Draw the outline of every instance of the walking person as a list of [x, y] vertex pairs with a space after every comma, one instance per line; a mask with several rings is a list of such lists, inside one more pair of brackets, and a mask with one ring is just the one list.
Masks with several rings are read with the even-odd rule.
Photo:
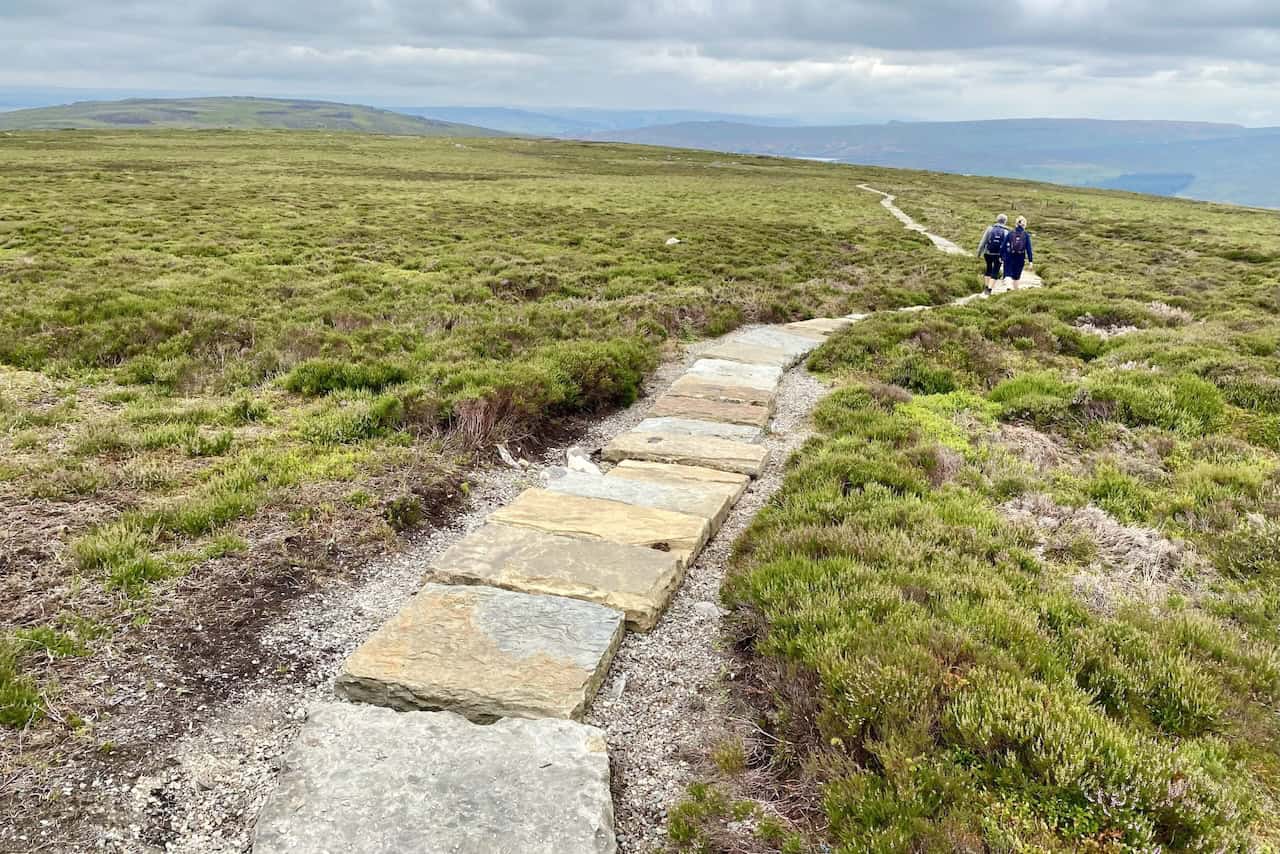
[[981, 239], [978, 249], [978, 257], [983, 258], [986, 264], [984, 279], [986, 294], [991, 294], [995, 282], [1000, 280], [1001, 276], [1003, 246], [1010, 232], [1007, 226], [1008, 219], [1007, 215], [1002, 213], [996, 218], [996, 222], [985, 230]]
[[1027, 222], [1024, 216], [1018, 216], [1015, 229], [1007, 235], [1003, 245], [1002, 257], [1005, 280], [1012, 282], [1011, 288], [1016, 289], [1022, 276], [1024, 265], [1034, 266], [1034, 257], [1031, 236], [1027, 230]]

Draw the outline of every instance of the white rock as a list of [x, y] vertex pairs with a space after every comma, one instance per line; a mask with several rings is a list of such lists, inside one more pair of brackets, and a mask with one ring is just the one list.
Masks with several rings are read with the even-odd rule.
[[666, 246], [672, 246], [680, 244], [682, 242], [679, 238], [671, 237], [666, 242]]
[[566, 452], [566, 469], [586, 474], [602, 474], [601, 470], [591, 459], [589, 454], [583, 449], [579, 447], [571, 447]]

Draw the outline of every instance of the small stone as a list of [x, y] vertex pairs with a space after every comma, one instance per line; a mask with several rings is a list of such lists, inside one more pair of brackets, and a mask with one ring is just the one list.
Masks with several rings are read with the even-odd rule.
[[566, 467], [570, 470], [590, 474], [602, 474], [601, 470], [592, 460], [589, 453], [580, 447], [571, 447], [566, 452]]
[[717, 620], [723, 617], [727, 613], [717, 603], [709, 601], [701, 601], [694, 604], [692, 607], [694, 611], [700, 618], [710, 620]]
[[673, 246], [678, 245], [683, 242], [678, 238], [674, 237], [671, 237], [666, 240], [666, 246]]
[[500, 459], [509, 467], [517, 470], [521, 468], [519, 461], [516, 460], [505, 445], [500, 444], [497, 447]]

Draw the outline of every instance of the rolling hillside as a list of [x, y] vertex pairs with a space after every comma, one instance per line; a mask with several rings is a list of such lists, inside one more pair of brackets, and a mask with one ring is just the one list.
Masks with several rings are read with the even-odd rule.
[[518, 135], [575, 138], [589, 138], [592, 134], [628, 131], [680, 123], [697, 123], [726, 122], [767, 127], [794, 125], [798, 123], [782, 118], [687, 110], [612, 110], [592, 108], [554, 107], [535, 111], [502, 107], [428, 106], [424, 107], [397, 107], [398, 112], [445, 121], [480, 125]]
[[500, 136], [500, 132], [469, 125], [424, 118], [366, 106], [319, 101], [233, 97], [181, 99], [131, 99], [119, 101], [80, 102], [63, 106], [19, 110], [0, 114], [0, 130], [103, 129], [255, 129], [323, 130], [424, 136]]
[[692, 122], [594, 134], [596, 139], [733, 152], [826, 159], [841, 162], [1048, 181], [1077, 186], [1100, 187], [1266, 207], [1280, 206], [1280, 131], [1212, 123], [1041, 119], [936, 123], [903, 123], [826, 127], [776, 127], [724, 122]]

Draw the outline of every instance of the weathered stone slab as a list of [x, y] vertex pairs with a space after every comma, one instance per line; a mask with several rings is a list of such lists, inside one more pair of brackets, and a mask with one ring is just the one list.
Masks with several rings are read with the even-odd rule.
[[307, 722], [285, 756], [279, 782], [257, 819], [253, 852], [263, 854], [616, 854], [609, 767], [604, 734], [596, 728], [561, 720], [504, 720], [482, 727], [450, 713], [399, 713], [385, 708], [323, 702], [310, 707]]
[[778, 349], [798, 357], [802, 357], [817, 347], [819, 343], [812, 334], [800, 335], [785, 331], [782, 326], [771, 326], [754, 329], [734, 335], [733, 341], [752, 346], [758, 345]]
[[744, 342], [738, 339], [729, 339], [710, 348], [701, 354], [706, 358], [750, 364], [765, 365], [788, 369], [800, 359], [800, 353], [792, 353], [782, 349]]
[[601, 475], [589, 475], [553, 467], [545, 476], [546, 490], [587, 498], [595, 498], [643, 507], [663, 509], [707, 519], [711, 524], [713, 533], [717, 530], [730, 509], [728, 501], [721, 496], [670, 485], [622, 480], [611, 480]]
[[777, 367], [747, 364], [746, 363], [708, 358], [701, 358], [688, 368], [687, 374], [733, 385], [769, 390], [776, 389], [781, 380], [782, 369]]
[[530, 489], [521, 494], [516, 500], [492, 514], [489, 521], [558, 534], [654, 548], [671, 553], [687, 565], [702, 547], [710, 536], [710, 522], [704, 518], [662, 509], [642, 507], [609, 500], [586, 498], [540, 489]]
[[646, 632], [653, 627], [683, 578], [682, 562], [674, 555], [649, 548], [553, 535], [541, 531], [489, 523], [445, 551], [428, 572], [428, 580], [446, 584], [481, 584], [529, 593], [556, 595], [598, 603], [625, 612], [628, 627]]
[[732, 384], [728, 382], [686, 373], [674, 382], [669, 389], [669, 393], [687, 397], [700, 397], [732, 403], [749, 404], [768, 408], [771, 414], [776, 397], [775, 389], [764, 389]]
[[693, 488], [723, 490], [735, 504], [749, 486], [751, 479], [747, 475], [699, 466], [690, 466], [628, 459], [620, 462], [606, 476], [666, 483], [677, 483]]
[[[707, 494], [710, 500], [723, 503], [725, 510], [725, 518], [751, 482], [747, 475], [701, 467], [632, 460], [623, 460], [606, 475], [607, 479], [663, 485]], [[722, 519], [713, 523], [717, 527], [724, 523]]]
[[667, 393], [661, 396], [654, 404], [650, 411], [652, 416], [692, 418], [761, 427], [766, 427], [772, 415], [767, 407], [748, 404], [740, 404], [706, 398], [685, 396]]
[[629, 459], [709, 467], [758, 477], [768, 460], [768, 450], [761, 445], [704, 437], [676, 436], [665, 434], [631, 432], [616, 437], [604, 450], [605, 460], [618, 461]]
[[763, 441], [764, 435], [763, 429], [755, 426], [731, 424], [719, 421], [671, 417], [650, 417], [641, 422], [635, 429], [641, 432], [670, 433], [681, 435], [708, 436], [757, 443]]
[[450, 710], [482, 723], [502, 717], [554, 717], [580, 719], [599, 686], [624, 631], [622, 613], [590, 602], [552, 596], [532, 595], [486, 587], [428, 584], [394, 617], [386, 623], [347, 660], [334, 686], [347, 699], [404, 710]]
[[787, 324], [783, 328], [797, 334], [809, 334], [826, 336], [845, 328], [853, 323], [850, 319], [843, 318], [816, 318]]

